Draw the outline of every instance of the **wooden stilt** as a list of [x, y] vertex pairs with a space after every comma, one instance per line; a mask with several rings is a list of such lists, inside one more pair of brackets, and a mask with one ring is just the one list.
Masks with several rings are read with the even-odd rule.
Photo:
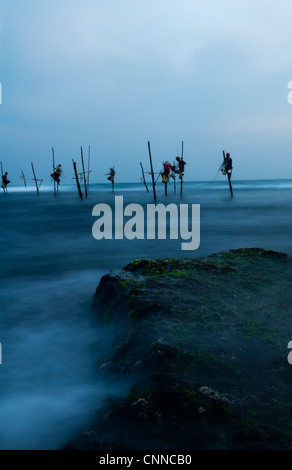
[[89, 193], [90, 179], [90, 164], [91, 152], [91, 148], [89, 145], [88, 156], [88, 170], [87, 185], [87, 190]]
[[154, 200], [157, 200], [155, 184], [155, 181], [153, 167], [152, 159], [151, 150], [150, 142], [148, 142], [148, 146], [150, 162], [151, 174], [152, 178], [153, 192], [154, 196]]
[[[181, 180], [181, 198], [183, 195], [183, 176], [182, 172], [180, 176]], [[184, 156], [184, 142], [182, 142], [182, 150], [181, 157], [183, 160]]]
[[39, 188], [38, 181], [39, 181], [36, 177], [36, 176], [33, 163], [31, 163], [31, 165], [33, 173], [35, 183], [37, 192], [37, 195], [39, 195]]
[[[176, 195], [176, 175], [177, 174], [173, 173], [174, 181], [174, 192]], [[176, 162], [175, 164], [175, 160], [173, 163], [173, 167], [175, 168]]]
[[[54, 173], [56, 169], [55, 164], [55, 155], [54, 148], [52, 148], [53, 164], [53, 173]], [[54, 178], [54, 196], [58, 195], [57, 194], [58, 188], [57, 189], [57, 184]]]
[[73, 165], [75, 177], [78, 190], [79, 195], [81, 200], [83, 200], [83, 196], [80, 184], [78, 175], [76, 162], [73, 159], [72, 162], [73, 160]]
[[84, 162], [83, 149], [81, 145], [81, 154], [82, 168], [83, 172], [84, 186], [85, 194], [86, 198], [88, 197], [87, 186], [87, 181]]
[[146, 188], [147, 192], [149, 192], [149, 188], [148, 188], [145, 176], [145, 174], [142, 162], [140, 162], [140, 164], [142, 171], [142, 181], [144, 184]]
[[[114, 194], [115, 190], [115, 171], [114, 174], [112, 176], [112, 191]], [[114, 170], [114, 167], [113, 168]]]
[[25, 189], [27, 189], [27, 185], [26, 178], [23, 171], [21, 169], [21, 173], [22, 173], [20, 178], [22, 179], [24, 183]]
[[233, 190], [231, 180], [231, 175], [232, 174], [228, 173], [229, 188], [230, 188], [231, 195], [233, 198]]

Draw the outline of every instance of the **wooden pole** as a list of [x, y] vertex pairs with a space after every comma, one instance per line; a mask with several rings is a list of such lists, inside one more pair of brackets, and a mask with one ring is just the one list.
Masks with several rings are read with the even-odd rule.
[[39, 195], [39, 191], [38, 180], [37, 180], [35, 172], [33, 163], [31, 163], [33, 173], [34, 179], [36, 185], [37, 195]]
[[115, 175], [114, 173], [112, 180], [112, 191], [114, 194], [115, 190]]
[[82, 201], [83, 199], [83, 195], [82, 193], [80, 184], [78, 176], [77, 167], [76, 163], [73, 159], [72, 162], [73, 160], [73, 165], [76, 181], [77, 186], [79, 195], [81, 199]]
[[[53, 164], [53, 172], [55, 172], [55, 157], [54, 148], [52, 148]], [[57, 194], [57, 184], [54, 178], [54, 196], [58, 195]]]
[[146, 180], [143, 166], [142, 162], [140, 162], [140, 164], [142, 171], [142, 180], [146, 188], [147, 192], [149, 192], [149, 188], [148, 188]]
[[26, 178], [22, 169], [21, 172], [22, 174], [21, 179], [23, 179], [24, 183], [25, 189], [27, 189], [27, 185]]
[[233, 190], [231, 180], [231, 175], [232, 174], [228, 173], [229, 188], [230, 188], [231, 195], [233, 198]]
[[158, 199], [157, 198], [156, 194], [155, 181], [153, 167], [152, 159], [151, 150], [150, 142], [148, 142], [148, 148], [149, 152], [150, 164], [152, 178], [153, 192], [154, 196], [154, 200]]
[[89, 145], [88, 156], [88, 172], [87, 187], [88, 192], [89, 192], [90, 178], [90, 164], [91, 152], [91, 148]]
[[[176, 195], [176, 175], [174, 172], [174, 192]], [[173, 165], [174, 169], [176, 164], [174, 160]]]
[[88, 197], [87, 186], [86, 175], [84, 162], [83, 149], [81, 145], [81, 157], [83, 173], [84, 183], [84, 187], [86, 199]]
[[[231, 180], [231, 175], [228, 171], [226, 166], [227, 175], [229, 184], [229, 186], [231, 195], [233, 198], [233, 190]], [[223, 151], [224, 164], [226, 165], [227, 159], [225, 153], [225, 151]]]
[[[183, 174], [181, 173], [181, 197], [183, 196]], [[181, 156], [183, 160], [184, 154], [184, 142], [182, 142], [182, 152]]]

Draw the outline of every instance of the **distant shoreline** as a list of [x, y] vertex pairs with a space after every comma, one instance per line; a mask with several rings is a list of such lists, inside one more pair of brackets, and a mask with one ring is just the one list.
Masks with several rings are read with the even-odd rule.
[[[292, 178], [290, 179], [261, 179], [263, 180], [251, 179], [247, 180], [243, 179], [233, 179], [232, 182], [238, 189], [292, 189]], [[184, 185], [188, 187], [193, 186], [203, 189], [226, 189], [226, 181], [224, 181], [218, 179], [211, 181], [184, 181]], [[115, 185], [116, 189], [124, 189], [128, 188], [146, 192], [143, 184], [138, 182], [116, 182]], [[22, 184], [16, 185], [10, 184], [8, 187], [8, 192], [35, 192], [35, 185], [30, 185], [24, 188]], [[92, 191], [99, 189], [111, 190], [110, 184], [106, 183], [91, 183], [90, 187]], [[60, 187], [60, 191], [61, 193], [63, 188], [66, 192], [71, 191], [76, 191], [76, 185], [73, 183], [62, 183]], [[53, 183], [44, 183], [40, 188], [40, 192], [53, 192]], [[155, 185], [158, 189], [164, 191], [164, 186], [160, 181]], [[170, 181], [169, 186], [170, 195], [171, 194], [173, 185]], [[151, 191], [151, 186], [149, 182], [150, 193]]]

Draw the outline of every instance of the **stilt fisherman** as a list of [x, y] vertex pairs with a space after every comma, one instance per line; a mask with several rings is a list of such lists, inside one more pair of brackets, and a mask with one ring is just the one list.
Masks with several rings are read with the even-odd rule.
[[58, 185], [58, 187], [61, 183], [61, 181], [60, 177], [61, 179], [62, 170], [62, 166], [59, 164], [55, 169], [54, 173], [53, 173], [50, 175], [53, 179]]

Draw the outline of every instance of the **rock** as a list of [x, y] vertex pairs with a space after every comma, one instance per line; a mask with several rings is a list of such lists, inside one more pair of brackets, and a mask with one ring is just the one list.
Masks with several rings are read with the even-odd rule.
[[93, 431], [89, 431], [91, 432], [84, 432], [82, 433], [82, 437], [88, 439], [88, 438], [92, 439], [96, 439], [97, 436], [95, 432]]
[[287, 361], [287, 334], [291, 329], [292, 303], [292, 261], [286, 254], [256, 248], [233, 250], [198, 259], [137, 260], [121, 270], [112, 271], [102, 278], [95, 295], [93, 310], [100, 319], [118, 326], [119, 335], [115, 349], [100, 370], [112, 377], [113, 371], [120, 371], [126, 378], [129, 384], [127, 397], [121, 396], [115, 405], [105, 403], [97, 413], [92, 427], [96, 434], [88, 444], [80, 437], [77, 448], [100, 446], [104, 449], [232, 449], [279, 449], [291, 446], [290, 425], [290, 391], [292, 387], [292, 370]]
[[134, 364], [133, 369], [134, 370], [141, 369], [143, 365], [142, 361], [138, 361]]
[[111, 361], [108, 362], [103, 364], [102, 364], [99, 369], [101, 370], [99, 371], [103, 371], [106, 372], [110, 370], [113, 366], [113, 362]]
[[226, 396], [217, 392], [206, 386], [202, 386], [199, 390], [199, 391], [202, 395], [206, 397], [212, 401], [217, 403], [220, 404], [230, 404], [230, 402]]
[[199, 407], [198, 409], [198, 413], [201, 414], [206, 413], [206, 409], [202, 407]]

